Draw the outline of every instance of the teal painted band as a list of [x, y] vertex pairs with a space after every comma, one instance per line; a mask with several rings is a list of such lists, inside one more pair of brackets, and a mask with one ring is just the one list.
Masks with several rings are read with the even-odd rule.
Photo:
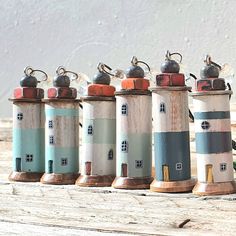
[[83, 122], [83, 138], [82, 136], [83, 143], [98, 144], [115, 144], [116, 140], [116, 119], [85, 119]]
[[[154, 132], [154, 146], [155, 160], [156, 178], [161, 181], [165, 180], [164, 179], [163, 169], [163, 165], [167, 165], [169, 169], [169, 177], [170, 181], [179, 181], [186, 180], [191, 178], [190, 159], [189, 133], [187, 130], [182, 132]], [[182, 168], [178, 169], [177, 166], [182, 166]]]
[[[71, 148], [53, 147], [46, 147], [45, 151], [45, 171], [46, 173], [50, 173], [49, 169], [49, 162], [52, 161], [52, 172], [55, 173], [76, 173], [78, 172], [79, 162], [79, 149], [77, 148]], [[67, 159], [67, 163], [66, 165], [62, 165], [62, 159]]]
[[201, 154], [222, 153], [231, 151], [232, 149], [232, 143], [231, 136], [231, 132], [204, 132], [200, 133], [196, 133], [195, 135], [196, 139], [196, 152], [200, 154]]
[[60, 116], [64, 116], [64, 117], [66, 116], [71, 117], [75, 116], [79, 116], [79, 111], [76, 109], [60, 108], [57, 108], [53, 109], [45, 109], [46, 118], [47, 117]]
[[[121, 176], [122, 174], [122, 163], [127, 163], [128, 175], [128, 177], [146, 177], [151, 176], [152, 158], [152, 135], [151, 133], [133, 134], [124, 134], [118, 133], [117, 136], [117, 143], [116, 147], [117, 151], [117, 164], [116, 168], [117, 176]], [[141, 161], [142, 163], [142, 167], [137, 167], [136, 165], [137, 161]], [[127, 151], [122, 151], [124, 147], [124, 141], [126, 141]]]
[[225, 119], [229, 119], [230, 117], [230, 112], [228, 111], [218, 111], [216, 112], [195, 112], [194, 114], [194, 118], [198, 120], [199, 119]]
[[[44, 170], [44, 165], [45, 161], [44, 154], [44, 129], [40, 128], [34, 129], [24, 129], [14, 128], [13, 131], [13, 170], [16, 171], [20, 169], [21, 171], [30, 172], [43, 172]], [[32, 157], [32, 161], [27, 161], [27, 155], [33, 156]], [[16, 164], [17, 160], [20, 160], [20, 163]]]

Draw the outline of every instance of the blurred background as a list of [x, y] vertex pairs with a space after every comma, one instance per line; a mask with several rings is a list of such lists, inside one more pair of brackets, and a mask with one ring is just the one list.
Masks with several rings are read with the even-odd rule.
[[[198, 76], [206, 54], [211, 54], [212, 60], [222, 65], [228, 62], [229, 68], [226, 74], [234, 89], [236, 89], [236, 84], [234, 80], [234, 68], [236, 68], [236, 23], [234, 19], [236, 6], [236, 1], [231, 0], [97, 0], [0, 0], [0, 74], [1, 82], [0, 105], [0, 117], [11, 117], [11, 104], [8, 100], [12, 93], [13, 89], [19, 85], [19, 81], [23, 75], [23, 68], [29, 65], [36, 69], [41, 69], [47, 72], [50, 77], [54, 77], [56, 67], [63, 64], [67, 69], [86, 74], [90, 79], [96, 72], [96, 65], [101, 61], [116, 69], [125, 69], [130, 65], [130, 61], [133, 55], [148, 63], [152, 69], [154, 74], [159, 71], [160, 64], [164, 61], [166, 50], [173, 52], [180, 52], [183, 56], [182, 70], [186, 73], [192, 72]], [[236, 95], [232, 96], [232, 102], [236, 101]]]

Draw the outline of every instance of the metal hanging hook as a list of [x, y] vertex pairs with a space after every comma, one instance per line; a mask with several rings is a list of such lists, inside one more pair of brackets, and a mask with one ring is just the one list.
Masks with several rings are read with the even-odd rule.
[[[101, 62], [97, 65], [97, 69], [101, 72], [103, 72], [112, 76], [113, 76], [115, 75], [111, 73], [112, 69], [113, 68], [111, 68], [107, 65]], [[107, 71], [108, 70], [110, 71]]]
[[182, 61], [182, 55], [181, 54], [177, 52], [172, 53], [171, 54], [169, 50], [167, 50], [166, 57], [167, 60], [171, 60], [171, 56], [176, 55], [178, 55], [180, 58], [179, 63], [183, 62]]
[[58, 76], [68, 74], [72, 74], [76, 77], [73, 79], [70, 80], [72, 81], [77, 80], [79, 76], [78, 75], [78, 74], [72, 71], [66, 70], [65, 67], [61, 66], [60, 66], [56, 69], [56, 73]]
[[131, 64], [134, 66], [140, 64], [138, 63], [143, 64], [148, 68], [149, 73], [151, 70], [148, 64], [143, 61], [139, 60], [138, 60], [136, 56], [133, 56], [131, 60]]
[[206, 59], [203, 61], [208, 65], [213, 65], [219, 68], [220, 71], [222, 68], [219, 64], [216, 63], [211, 60], [211, 56], [210, 55], [206, 55]]
[[41, 70], [37, 69], [33, 69], [32, 67], [28, 66], [24, 69], [24, 72], [27, 77], [28, 76], [32, 75], [34, 72], [39, 72], [45, 75], [45, 79], [43, 79], [40, 81], [38, 81], [38, 83], [42, 81], [46, 81], [48, 78], [48, 77], [47, 73]]

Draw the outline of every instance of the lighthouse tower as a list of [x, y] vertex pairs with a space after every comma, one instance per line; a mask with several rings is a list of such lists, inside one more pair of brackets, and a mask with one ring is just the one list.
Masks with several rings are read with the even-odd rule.
[[116, 124], [116, 105], [114, 93], [116, 88], [110, 85], [110, 72], [111, 68], [103, 63], [99, 63], [98, 68], [98, 72], [93, 79], [93, 83], [88, 86], [88, 96], [81, 97], [83, 106], [83, 137], [82, 135], [83, 150], [81, 168], [81, 174], [76, 183], [77, 185], [82, 186], [101, 187], [110, 186], [115, 177], [115, 157], [116, 139], [115, 141], [116, 134], [115, 130]]
[[114, 188], [127, 189], [142, 189], [149, 188], [152, 180], [151, 174], [152, 160], [152, 138], [151, 134], [152, 130], [151, 101], [151, 94], [148, 89], [149, 85], [149, 81], [144, 78], [144, 71], [138, 64], [142, 63], [147, 64], [141, 61], [138, 61], [136, 57], [133, 57], [131, 67], [128, 68], [126, 72], [126, 79], [123, 79], [121, 85], [123, 88], [115, 93], [117, 102], [116, 111], [117, 123], [116, 130], [117, 134], [116, 138], [117, 146], [116, 151], [117, 155], [116, 168], [116, 178], [112, 185]]
[[205, 65], [201, 70], [201, 79], [197, 80], [197, 84], [196, 91], [191, 94], [193, 98], [195, 123], [196, 144], [197, 160], [197, 170], [198, 182], [193, 190], [193, 194], [204, 195], [209, 195], [228, 194], [236, 192], [236, 185], [234, 180], [232, 150], [231, 132], [230, 111], [230, 106], [229, 97], [232, 93], [232, 91], [226, 89], [225, 83], [224, 79], [218, 77], [221, 67], [217, 64], [211, 61], [211, 56], [206, 56]]
[[13, 98], [8, 99], [13, 102], [13, 172], [9, 175], [9, 179], [13, 181], [17, 181], [32, 182], [39, 181], [44, 171], [44, 107], [42, 100], [44, 93], [43, 89], [37, 87], [38, 81], [34, 74], [36, 72], [41, 72], [45, 75], [47, 80], [47, 74], [40, 70], [35, 70], [30, 67], [26, 67], [24, 71], [25, 75], [20, 82], [21, 87], [15, 88]]
[[78, 77], [76, 73], [67, 70], [63, 67], [59, 67], [57, 70], [57, 75], [54, 79], [53, 83], [54, 87], [48, 89], [47, 93], [48, 97], [45, 101], [45, 113], [46, 117], [45, 126], [45, 173], [41, 179], [41, 182], [45, 184], [74, 184], [78, 176], [79, 164], [78, 160], [79, 150], [79, 113], [78, 115], [79, 107], [79, 102], [77, 99], [76, 101], [77, 93], [76, 89], [70, 87], [70, 78], [66, 75], [71, 73]]
[[182, 60], [182, 56], [178, 53], [171, 53], [167, 51], [165, 62], [161, 66], [161, 70], [162, 74], [157, 75], [156, 80], [156, 87], [150, 88], [152, 95], [153, 111], [152, 109], [153, 119], [154, 145], [156, 179], [151, 183], [150, 190], [158, 192], [184, 192], [191, 191], [195, 183], [195, 182], [191, 177], [190, 155], [189, 122], [188, 118], [189, 114], [188, 105], [188, 91], [192, 88], [185, 86], [185, 79], [183, 74], [179, 73], [180, 67], [177, 61], [173, 60], [172, 56], [176, 54], [181, 57], [180, 61]]

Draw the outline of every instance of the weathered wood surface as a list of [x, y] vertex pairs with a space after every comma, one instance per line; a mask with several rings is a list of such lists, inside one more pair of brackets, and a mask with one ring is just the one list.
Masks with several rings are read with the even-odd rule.
[[[11, 183], [6, 179], [11, 169], [11, 142], [0, 141], [0, 235], [92, 235], [160, 235], [236, 235], [236, 212], [235, 208], [236, 200], [236, 194], [224, 196], [206, 197], [198, 197], [194, 196], [190, 193], [186, 194], [167, 194], [153, 193], [147, 190], [117, 190], [110, 188], [84, 188], [72, 185], [66, 186], [58, 186], [44, 185], [37, 183]], [[191, 134], [191, 139], [193, 171], [196, 174], [196, 161], [194, 155], [194, 136]], [[182, 228], [178, 228], [178, 225], [187, 219], [191, 220]], [[11, 140], [7, 136], [2, 140]], [[0, 121], [0, 126], [8, 127], [3, 125]], [[6, 134], [11, 132], [4, 131]]]

